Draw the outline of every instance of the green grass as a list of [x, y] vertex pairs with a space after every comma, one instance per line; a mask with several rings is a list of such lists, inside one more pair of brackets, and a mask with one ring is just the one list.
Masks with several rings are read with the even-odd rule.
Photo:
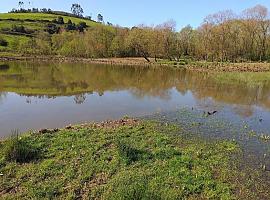
[[[54, 23], [52, 21], [56, 19], [61, 15], [56, 14], [36, 13], [0, 13], [0, 36], [9, 41], [8, 46], [4, 47], [0, 46], [0, 52], [21, 52], [25, 50], [27, 45], [23, 45], [29, 38], [28, 36], [36, 37], [36, 34], [40, 32], [45, 31], [50, 23]], [[62, 16], [65, 24], [70, 20], [77, 25], [81, 22], [85, 22], [88, 27], [103, 26], [95, 21], [79, 18], [66, 16]], [[15, 33], [17, 34], [11, 32], [13, 26], [18, 26], [23, 26], [28, 34], [20, 33]], [[65, 26], [64, 24], [62, 25], [56, 24], [59, 28], [64, 28]], [[112, 27], [106, 26], [107, 29], [112, 29]], [[26, 21], [28, 20], [37, 20], [35, 21]], [[18, 43], [23, 44], [18, 46]]]
[[[24, 44], [28, 42], [30, 39], [31, 38], [21, 35], [15, 35], [1, 34], [0, 32], [0, 38], [2, 38], [8, 42], [8, 46], [5, 47], [1, 46], [0, 47], [0, 53], [1, 51], [4, 52], [13, 51], [13, 50], [18, 48], [20, 44]], [[1, 53], [0, 55], [1, 57]]]
[[258, 73], [250, 72], [241, 73], [233, 72], [229, 72], [225, 73], [218, 73], [212, 74], [212, 78], [216, 81], [221, 84], [229, 83], [233, 84], [237, 83], [240, 84], [244, 84], [250, 86], [256, 87], [262, 85], [269, 84], [270, 82], [270, 72], [256, 72]]
[[1, 156], [0, 171], [1, 175], [0, 190], [2, 199], [73, 199], [78, 198], [115, 199], [232, 199], [235, 195], [233, 191], [234, 187], [227, 178], [230, 174], [229, 168], [229, 157], [239, 149], [235, 143], [226, 141], [214, 142], [208, 142], [198, 139], [185, 139], [179, 128], [172, 126], [165, 127], [153, 122], [142, 122], [138, 125], [121, 127], [114, 129], [110, 129], [76, 126], [71, 129], [63, 129], [56, 133], [34, 134], [23, 135], [20, 139], [40, 150], [40, 156], [38, 160], [22, 163], [7, 160], [1, 151], [7, 146], [7, 141], [2, 142], [0, 148]]
[[[15, 19], [24, 20], [28, 19], [35, 20], [47, 20], [51, 21], [55, 19], [57, 19], [58, 15], [59, 17], [60, 15], [51, 14], [41, 13], [1, 13], [0, 15], [0, 19]], [[69, 19], [73, 22], [77, 24], [80, 22], [87, 22], [85, 23], [89, 26], [94, 26], [99, 24], [93, 21], [79, 18], [66, 16], [61, 16], [64, 18], [64, 22], [67, 23]], [[39, 24], [37, 23], [36, 23], [37, 25]], [[27, 23], [29, 23], [28, 21]]]
[[16, 130], [9, 139], [5, 141], [4, 146], [2, 149], [3, 150], [2, 159], [3, 160], [9, 161], [13, 162], [24, 163], [32, 161], [38, 157], [38, 149], [34, 146], [31, 144], [29, 144], [29, 141], [25, 138], [21, 138]]
[[26, 27], [27, 29], [36, 30], [34, 31], [40, 30], [44, 30], [45, 26], [45, 24], [44, 23], [36, 22], [26, 22], [12, 21], [7, 20], [3, 21], [0, 21], [0, 29], [11, 29], [13, 25], [22, 26]]

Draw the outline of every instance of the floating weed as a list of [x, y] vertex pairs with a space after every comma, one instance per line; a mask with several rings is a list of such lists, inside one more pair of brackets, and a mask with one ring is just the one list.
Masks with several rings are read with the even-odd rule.
[[265, 141], [270, 141], [270, 135], [262, 134], [258, 137], [262, 140]]

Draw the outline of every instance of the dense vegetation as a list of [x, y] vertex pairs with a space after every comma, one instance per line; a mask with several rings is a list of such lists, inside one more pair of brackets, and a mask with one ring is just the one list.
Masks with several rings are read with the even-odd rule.
[[[1, 174], [0, 193], [2, 198], [7, 199], [55, 199], [75, 199], [79, 198], [86, 199], [178, 199], [231, 199], [237, 194], [233, 192], [239, 185], [233, 185], [228, 179], [236, 172], [230, 167], [229, 156], [237, 152], [238, 148], [234, 142], [206, 142], [202, 140], [194, 140], [186, 139], [179, 128], [172, 126], [164, 126], [150, 122], [138, 122], [130, 120], [122, 120], [102, 125], [87, 125], [68, 127], [62, 130], [44, 130], [37, 134], [30, 134], [16, 137], [1, 143], [0, 166]], [[20, 155], [25, 155], [24, 160]], [[246, 191], [240, 195], [244, 195]]]
[[[214, 61], [229, 61], [233, 62], [248, 61], [264, 61], [270, 59], [270, 22], [267, 8], [259, 5], [244, 11], [238, 16], [231, 11], [223, 11], [209, 16], [205, 18], [201, 26], [195, 29], [190, 26], [186, 26], [179, 33], [175, 29], [175, 22], [171, 21], [152, 27], [141, 25], [130, 29], [116, 26], [106, 26], [102, 23], [95, 23], [88, 19], [83, 18], [81, 14], [82, 8], [77, 8], [78, 5], [73, 5], [76, 11], [71, 20], [70, 16], [62, 17], [51, 11], [49, 12], [54, 14], [43, 13], [12, 13], [0, 15], [0, 25], [2, 31], [5, 35], [0, 36], [1, 45], [0, 50], [5, 51], [27, 54], [46, 55], [55, 55], [79, 57], [91, 58], [110, 57], [134, 57], [138, 56], [143, 57], [148, 60], [149, 57], [170, 59], [185, 62], [182, 58], [188, 59]], [[40, 25], [41, 20], [37, 19], [37, 15], [41, 18], [50, 18], [47, 22]], [[11, 40], [5, 33], [16, 35], [16, 40]], [[11, 27], [7, 27], [7, 21], [14, 23]], [[99, 14], [98, 21], [102, 22], [103, 16]], [[25, 35], [33, 37], [25, 37]]]

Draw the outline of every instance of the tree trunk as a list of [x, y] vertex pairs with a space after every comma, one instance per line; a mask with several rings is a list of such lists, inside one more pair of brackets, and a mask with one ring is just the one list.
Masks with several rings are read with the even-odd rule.
[[150, 63], [150, 61], [145, 55], [143, 56], [145, 60], [148, 60], [146, 61]]

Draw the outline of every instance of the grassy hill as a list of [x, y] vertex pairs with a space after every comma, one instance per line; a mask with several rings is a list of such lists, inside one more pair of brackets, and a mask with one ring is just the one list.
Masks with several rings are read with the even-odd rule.
[[[83, 22], [89, 27], [97, 26], [99, 23], [89, 19], [82, 18], [62, 15], [58, 14], [38, 13], [0, 13], [0, 52], [5, 52], [10, 51], [16, 47], [16, 43], [21, 42], [25, 42], [29, 41], [33, 37], [34, 37], [37, 32], [46, 30], [49, 25], [54, 25], [60, 28], [64, 28], [69, 20], [70, 20], [76, 25]], [[59, 18], [57, 17], [63, 17], [64, 24], [58, 24], [54, 22]], [[22, 27], [22, 25], [26, 32], [14, 31], [14, 27]], [[1, 45], [1, 39], [7, 42], [7, 45]]]
[[[92, 26], [97, 25], [97, 22], [90, 20], [81, 18], [66, 16], [54, 14], [40, 13], [0, 13], [0, 28], [10, 26], [13, 24], [21, 24], [26, 26], [26, 27], [39, 29], [43, 27], [44, 24], [41, 24], [38, 22], [43, 20], [45, 24], [46, 19], [47, 20], [51, 22], [59, 16], [61, 16], [64, 18], [64, 22], [67, 23], [69, 19], [70, 20], [76, 24], [80, 22], [85, 22], [88, 26]], [[26, 20], [34, 20], [34, 22], [30, 22]]]

